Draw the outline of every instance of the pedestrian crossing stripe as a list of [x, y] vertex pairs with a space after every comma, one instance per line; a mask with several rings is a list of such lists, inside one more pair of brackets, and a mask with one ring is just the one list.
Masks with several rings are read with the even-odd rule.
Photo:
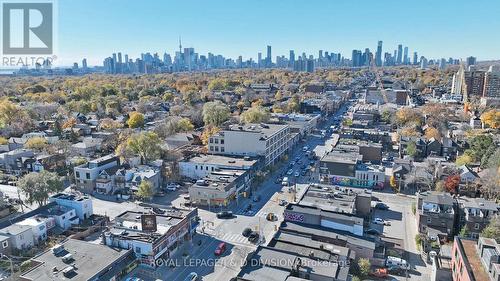
[[229, 233], [227, 233], [223, 235], [221, 239], [222, 240], [229, 242], [233, 242], [250, 244], [250, 243], [247, 238], [239, 234]]

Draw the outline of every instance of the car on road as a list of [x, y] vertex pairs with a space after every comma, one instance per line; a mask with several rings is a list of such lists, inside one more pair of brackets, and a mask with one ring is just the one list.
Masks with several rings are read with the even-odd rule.
[[293, 170], [291, 168], [289, 171], [288, 169], [287, 175], [292, 175], [293, 174]]
[[298, 171], [296, 172], [295, 172], [294, 176], [297, 177], [301, 176], [300, 175], [300, 172]]
[[281, 177], [277, 177], [274, 182], [275, 184], [279, 184], [282, 183], [283, 179]]
[[307, 172], [307, 170], [302, 170], [301, 173], [302, 176], [305, 176]]
[[282, 199], [282, 200], [279, 201], [279, 205], [282, 206], [286, 206], [288, 202], [287, 201]]
[[247, 228], [244, 229], [242, 233], [242, 236], [246, 237], [250, 237], [248, 236], [252, 233], [252, 229], [247, 227]]
[[376, 229], [372, 228], [368, 229], [365, 233], [371, 235], [377, 235], [377, 236], [381, 234], [381, 232]]
[[154, 207], [153, 209], [152, 207], [152, 211], [156, 214], [164, 214], [166, 211], [159, 208]]
[[387, 226], [391, 225], [390, 221], [385, 220], [381, 218], [378, 218], [378, 217], [374, 219], [373, 222], [374, 224], [383, 225], [387, 225]]
[[198, 280], [198, 274], [196, 272], [193, 272], [189, 273], [185, 280], [186, 281], [194, 281]]
[[260, 236], [258, 232], [252, 231], [248, 237], [248, 241], [254, 243], [258, 242]]
[[253, 202], [259, 202], [261, 200], [261, 196], [259, 195], [255, 195], [253, 198]]
[[217, 218], [222, 219], [227, 218], [231, 218], [233, 217], [233, 213], [230, 211], [221, 211], [216, 214]]
[[266, 219], [269, 221], [275, 221], [279, 218], [273, 213], [269, 213], [266, 215]]
[[180, 188], [180, 185], [175, 183], [171, 183], [167, 184], [167, 185], [165, 189], [168, 191], [175, 191]]
[[375, 204], [375, 208], [381, 210], [387, 210], [390, 208], [387, 205], [381, 202], [379, 202]]
[[291, 161], [293, 162], [290, 162], [289, 167], [292, 168], [293, 168], [294, 164], [295, 166], [295, 161]]
[[303, 152], [305, 152], [310, 148], [308, 146], [304, 146], [302, 149]]
[[301, 161], [299, 160], [301, 159], [300, 156], [296, 156], [295, 158], [295, 162]]
[[214, 252], [215, 255], [218, 256], [222, 255], [225, 252], [226, 248], [226, 244], [225, 242], [221, 242], [217, 247], [215, 251]]

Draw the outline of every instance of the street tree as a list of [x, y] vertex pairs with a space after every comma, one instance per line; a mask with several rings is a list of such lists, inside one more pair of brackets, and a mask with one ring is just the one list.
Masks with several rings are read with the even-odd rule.
[[137, 196], [143, 200], [150, 200], [152, 197], [154, 193], [153, 187], [151, 183], [149, 181], [143, 180], [138, 187]]
[[64, 190], [63, 184], [60, 177], [55, 173], [49, 172], [44, 170], [39, 173], [34, 172], [27, 174], [21, 178], [18, 182], [18, 187], [22, 193], [26, 195], [28, 204], [36, 203], [41, 206], [46, 204], [50, 194], [58, 192]]

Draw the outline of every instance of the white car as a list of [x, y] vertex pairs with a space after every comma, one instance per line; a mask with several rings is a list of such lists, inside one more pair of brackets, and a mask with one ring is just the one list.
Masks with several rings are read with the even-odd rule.
[[287, 175], [292, 175], [293, 174], [293, 170], [291, 168], [287, 173]]
[[295, 172], [294, 176], [297, 177], [301, 176], [300, 175], [300, 172], [296, 171], [298, 172]]
[[171, 191], [175, 191], [180, 188], [180, 185], [173, 183], [171, 183], [166, 186], [166, 190]]
[[375, 218], [373, 221], [374, 224], [383, 225], [387, 225], [387, 226], [391, 225], [390, 221], [387, 221], [380, 218]]

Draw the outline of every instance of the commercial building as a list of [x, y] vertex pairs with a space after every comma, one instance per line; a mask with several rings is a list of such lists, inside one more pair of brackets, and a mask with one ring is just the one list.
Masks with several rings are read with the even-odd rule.
[[179, 175], [193, 179], [200, 179], [205, 177], [214, 172], [226, 170], [239, 170], [248, 171], [250, 175], [256, 170], [259, 164], [259, 161], [253, 158], [243, 157], [233, 157], [221, 155], [207, 154], [202, 154], [189, 157], [187, 157], [179, 161]]
[[385, 183], [385, 169], [381, 166], [362, 163], [363, 157], [359, 152], [349, 152], [338, 150], [333, 150], [321, 158], [319, 164], [319, 170], [320, 182], [329, 184], [354, 187], [373, 188], [380, 189], [384, 187]]
[[495, 240], [480, 238], [479, 243], [475, 241], [461, 238], [456, 236], [454, 239], [452, 251], [452, 275], [453, 281], [496, 281], [500, 280], [499, 247]]
[[349, 214], [342, 214], [341, 212], [327, 211], [317, 207], [298, 204], [288, 204], [284, 211], [284, 220], [288, 222], [306, 223], [311, 225], [320, 226], [349, 233], [360, 236], [363, 236], [363, 219]]
[[[109, 246], [124, 249], [132, 249], [136, 258], [140, 264], [152, 267], [156, 266], [156, 261], [161, 258], [168, 258], [178, 249], [181, 244], [190, 242], [195, 231], [197, 223], [198, 209], [189, 210], [174, 208], [176, 209], [167, 209], [165, 213], [161, 215], [157, 214], [144, 213], [135, 211], [127, 211], [119, 215], [115, 219], [115, 224], [104, 235], [104, 243]], [[146, 220], [144, 215], [149, 215], [150, 224], [142, 222]], [[156, 227], [150, 228], [152, 226]]]
[[56, 252], [50, 249], [30, 259], [30, 268], [25, 271], [19, 276], [19, 280], [24, 281], [53, 280], [72, 280], [76, 281], [97, 280], [117, 280], [125, 274], [127, 270], [134, 262], [132, 249], [118, 249], [74, 239], [68, 239], [58, 246], [60, 250]]
[[215, 171], [201, 179], [197, 180], [193, 185], [189, 187], [189, 191], [190, 201], [196, 205], [212, 207], [226, 206], [233, 200], [239, 200], [241, 196], [246, 197], [250, 194], [251, 175], [243, 170], [224, 170], [222, 171]]
[[290, 127], [287, 125], [273, 124], [249, 124], [245, 125], [232, 125], [227, 129], [221, 131], [209, 138], [208, 147], [209, 153], [230, 155], [237, 156], [249, 156], [254, 157], [259, 156], [263, 157], [265, 166], [275, 164], [286, 152], [290, 147]]

